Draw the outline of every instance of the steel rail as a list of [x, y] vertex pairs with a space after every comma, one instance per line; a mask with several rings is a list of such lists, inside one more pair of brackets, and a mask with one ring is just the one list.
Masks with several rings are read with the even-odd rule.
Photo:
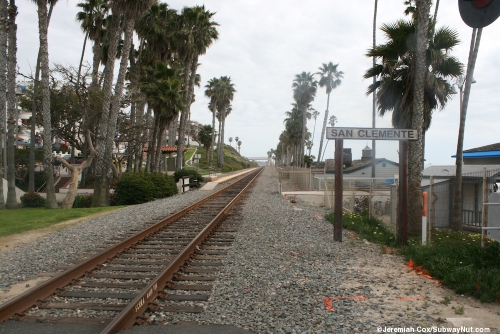
[[57, 292], [57, 289], [61, 288], [71, 283], [78, 278], [84, 275], [109, 259], [128, 249], [134, 244], [147, 237], [169, 224], [176, 221], [187, 213], [197, 208], [206, 202], [216, 197], [239, 183], [249, 175], [227, 186], [213, 194], [186, 208], [174, 214], [162, 221], [127, 239], [97, 254], [54, 277], [10, 300], [0, 306], [0, 322], [4, 322], [14, 316], [20, 314], [31, 307], [35, 305], [38, 301], [46, 298]]
[[108, 324], [101, 334], [105, 334], [114, 333], [120, 330], [128, 329], [134, 325], [146, 310], [150, 309], [154, 310], [159, 307], [154, 302], [158, 296], [167, 296], [163, 290], [166, 285], [185, 264], [185, 263], [193, 254], [197, 248], [212, 232], [225, 217], [249, 188], [262, 171], [261, 167], [251, 180], [219, 213], [185, 248], [181, 253], [177, 255], [165, 269], [137, 295], [135, 299]]

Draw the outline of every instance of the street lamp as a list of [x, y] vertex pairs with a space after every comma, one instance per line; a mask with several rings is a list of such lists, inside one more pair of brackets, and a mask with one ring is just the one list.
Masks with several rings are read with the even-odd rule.
[[[460, 76], [452, 86], [452, 94], [457, 94], [457, 92], [454, 88], [453, 86], [457, 86], [459, 89], [459, 93], [460, 93], [459, 97], [460, 105], [460, 115], [462, 112], [462, 108], [463, 94], [463, 90], [465, 83], [466, 77]], [[476, 83], [476, 81], [473, 77], [471, 81], [472, 84]]]

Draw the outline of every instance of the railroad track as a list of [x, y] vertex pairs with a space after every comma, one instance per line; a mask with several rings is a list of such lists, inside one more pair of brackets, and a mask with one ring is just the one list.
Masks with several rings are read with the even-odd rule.
[[[257, 169], [229, 186], [158, 223], [152, 225], [84, 260], [78, 261], [73, 267], [58, 267], [65, 272], [55, 274], [52, 278], [0, 306], [0, 323], [9, 319], [38, 322], [96, 324], [105, 326], [103, 333], [113, 333], [119, 330], [129, 328], [135, 324], [150, 323], [155, 317], [153, 312], [201, 312], [203, 308], [197, 303], [208, 300], [208, 293], [217, 274], [223, 264], [222, 259], [231, 245], [237, 230], [237, 214], [231, 211], [263, 169]], [[227, 216], [232, 214], [235, 218], [222, 223]]]

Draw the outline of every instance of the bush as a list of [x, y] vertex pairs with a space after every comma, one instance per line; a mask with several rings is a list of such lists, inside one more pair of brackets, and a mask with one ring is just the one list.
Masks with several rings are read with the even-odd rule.
[[116, 203], [119, 205], [128, 205], [144, 203], [157, 199], [171, 196], [178, 193], [177, 188], [173, 177], [162, 173], [124, 173], [116, 184], [115, 190], [116, 196]]
[[45, 199], [39, 194], [35, 192], [28, 192], [26, 193], [20, 197], [21, 203], [23, 207], [37, 208], [38, 207], [44, 207], [45, 203]]
[[174, 173], [175, 182], [178, 182], [182, 177], [187, 176], [194, 176], [189, 178], [189, 183], [195, 183], [197, 184], [189, 187], [199, 188], [200, 186], [200, 182], [204, 181], [203, 180], [203, 177], [197, 172], [194, 170], [190, 170], [183, 169], [179, 170]]
[[89, 208], [91, 207], [92, 199], [93, 196], [91, 195], [76, 195], [72, 208]]

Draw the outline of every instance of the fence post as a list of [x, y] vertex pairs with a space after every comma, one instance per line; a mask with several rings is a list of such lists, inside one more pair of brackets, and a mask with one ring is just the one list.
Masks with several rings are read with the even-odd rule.
[[481, 240], [481, 245], [484, 249], [486, 242], [486, 229], [483, 229], [488, 226], [487, 225], [487, 212], [488, 206], [483, 204], [487, 202], [488, 198], [487, 179], [487, 170], [486, 166], [484, 167], [483, 168], [483, 202], [482, 219]]
[[428, 226], [428, 244], [429, 246], [431, 242], [432, 232], [433, 214], [434, 212], [433, 207], [433, 200], [432, 202], [433, 194], [433, 187], [434, 179], [432, 175], [430, 177], [429, 196], [429, 200], [430, 202], [428, 203], [429, 207]]
[[428, 234], [427, 227], [427, 210], [428, 200], [428, 196], [427, 192], [423, 192], [422, 195], [423, 202], [422, 219], [422, 245], [428, 244], [427, 243], [427, 232]]

